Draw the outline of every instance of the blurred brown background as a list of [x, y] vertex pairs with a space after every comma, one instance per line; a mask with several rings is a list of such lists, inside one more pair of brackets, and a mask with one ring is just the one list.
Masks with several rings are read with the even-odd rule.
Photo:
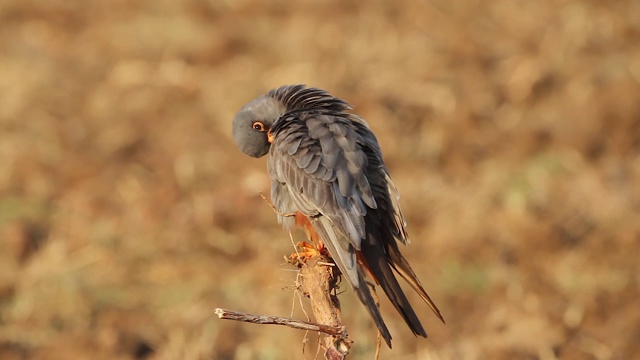
[[[383, 349], [382, 359], [640, 359], [640, 2], [636, 1], [303, 1], [129, 1], [7, 0], [0, 2], [0, 359], [314, 359], [316, 346], [313, 334], [302, 355], [303, 332], [285, 328], [242, 324], [215, 319], [212, 310], [217, 306], [258, 313], [288, 316], [295, 303], [294, 317], [304, 318], [291, 289], [295, 275], [281, 259], [292, 250], [289, 239], [258, 194], [270, 191], [265, 161], [248, 158], [238, 151], [230, 136], [230, 121], [240, 105], [272, 88], [286, 83], [304, 83], [326, 89], [351, 102], [379, 136], [388, 166], [399, 189], [413, 242], [406, 251], [421, 279], [444, 313], [448, 325], [442, 325], [414, 295], [413, 301], [431, 337], [416, 340], [387, 303], [381, 304], [394, 337], [394, 350]], [[372, 359], [375, 340], [372, 322], [349, 290], [342, 296], [345, 322], [354, 340], [353, 359]]]

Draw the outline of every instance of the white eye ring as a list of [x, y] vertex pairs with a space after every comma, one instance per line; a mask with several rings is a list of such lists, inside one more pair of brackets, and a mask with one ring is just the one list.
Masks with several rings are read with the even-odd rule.
[[265, 129], [265, 125], [262, 122], [258, 121], [252, 123], [252, 128], [261, 132], [264, 132], [266, 128]]

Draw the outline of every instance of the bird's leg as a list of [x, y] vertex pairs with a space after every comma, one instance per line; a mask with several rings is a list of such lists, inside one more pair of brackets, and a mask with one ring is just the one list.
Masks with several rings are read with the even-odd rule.
[[266, 198], [266, 196], [261, 192], [260, 191], [260, 195], [262, 198], [271, 208], [276, 214], [281, 216], [284, 217], [291, 217], [296, 216], [297, 213], [285, 213], [281, 212], [278, 210], [276, 208], [270, 200]]
[[[304, 227], [307, 234], [307, 239], [313, 242], [315, 242], [312, 234], [310, 234], [311, 225], [306, 217], [299, 212], [289, 213], [283, 213], [276, 209], [272, 202], [260, 191], [260, 195], [264, 201], [268, 204], [275, 213], [283, 217], [295, 217], [295, 222], [296, 224]], [[285, 258], [286, 261], [301, 259], [308, 260], [321, 253], [313, 245], [306, 242], [299, 242], [295, 244], [296, 252]]]
[[325, 255], [329, 256], [328, 250], [326, 248], [315, 230], [308, 217], [299, 212], [295, 214], [295, 222], [297, 226], [303, 227], [306, 233], [308, 242], [300, 242], [295, 245], [301, 250], [290, 256], [291, 259], [302, 258], [307, 260], [320, 255]]

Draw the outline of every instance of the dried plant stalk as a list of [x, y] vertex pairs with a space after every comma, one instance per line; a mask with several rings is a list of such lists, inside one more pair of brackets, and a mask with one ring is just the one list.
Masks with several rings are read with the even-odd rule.
[[344, 360], [348, 354], [352, 343], [348, 336], [346, 329], [341, 323], [340, 312], [340, 304], [337, 295], [338, 272], [331, 259], [324, 255], [319, 255], [309, 259], [302, 257], [287, 260], [300, 271], [296, 284], [297, 288], [305, 297], [309, 298], [311, 306], [316, 322], [312, 322], [282, 317], [252, 314], [225, 309], [216, 308], [215, 313], [219, 318], [224, 319], [260, 324], [281, 325], [308, 331], [316, 331], [321, 333], [321, 345], [325, 350], [324, 355], [326, 360]]

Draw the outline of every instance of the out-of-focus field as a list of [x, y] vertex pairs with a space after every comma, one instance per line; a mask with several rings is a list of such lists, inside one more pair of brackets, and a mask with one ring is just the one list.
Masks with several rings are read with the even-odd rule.
[[[243, 156], [230, 138], [230, 121], [240, 105], [269, 89], [286, 83], [304, 83], [323, 88], [351, 102], [378, 135], [388, 166], [400, 192], [412, 242], [405, 252], [448, 322], [443, 326], [412, 293], [412, 300], [431, 337], [416, 340], [384, 300], [384, 314], [394, 336], [394, 350], [383, 349], [382, 359], [638, 359], [640, 354], [640, 4], [636, 1], [294, 1], [130, 1], [6, 0], [0, 3], [0, 359], [314, 359], [316, 348], [313, 334], [302, 354], [303, 331], [217, 320], [211, 311], [216, 307], [283, 316], [305, 317], [293, 295], [294, 274], [281, 258], [292, 251], [290, 240], [258, 193], [270, 191], [265, 162]], [[345, 323], [354, 341], [352, 359], [373, 359], [375, 337], [372, 322], [349, 290], [342, 295]]]

